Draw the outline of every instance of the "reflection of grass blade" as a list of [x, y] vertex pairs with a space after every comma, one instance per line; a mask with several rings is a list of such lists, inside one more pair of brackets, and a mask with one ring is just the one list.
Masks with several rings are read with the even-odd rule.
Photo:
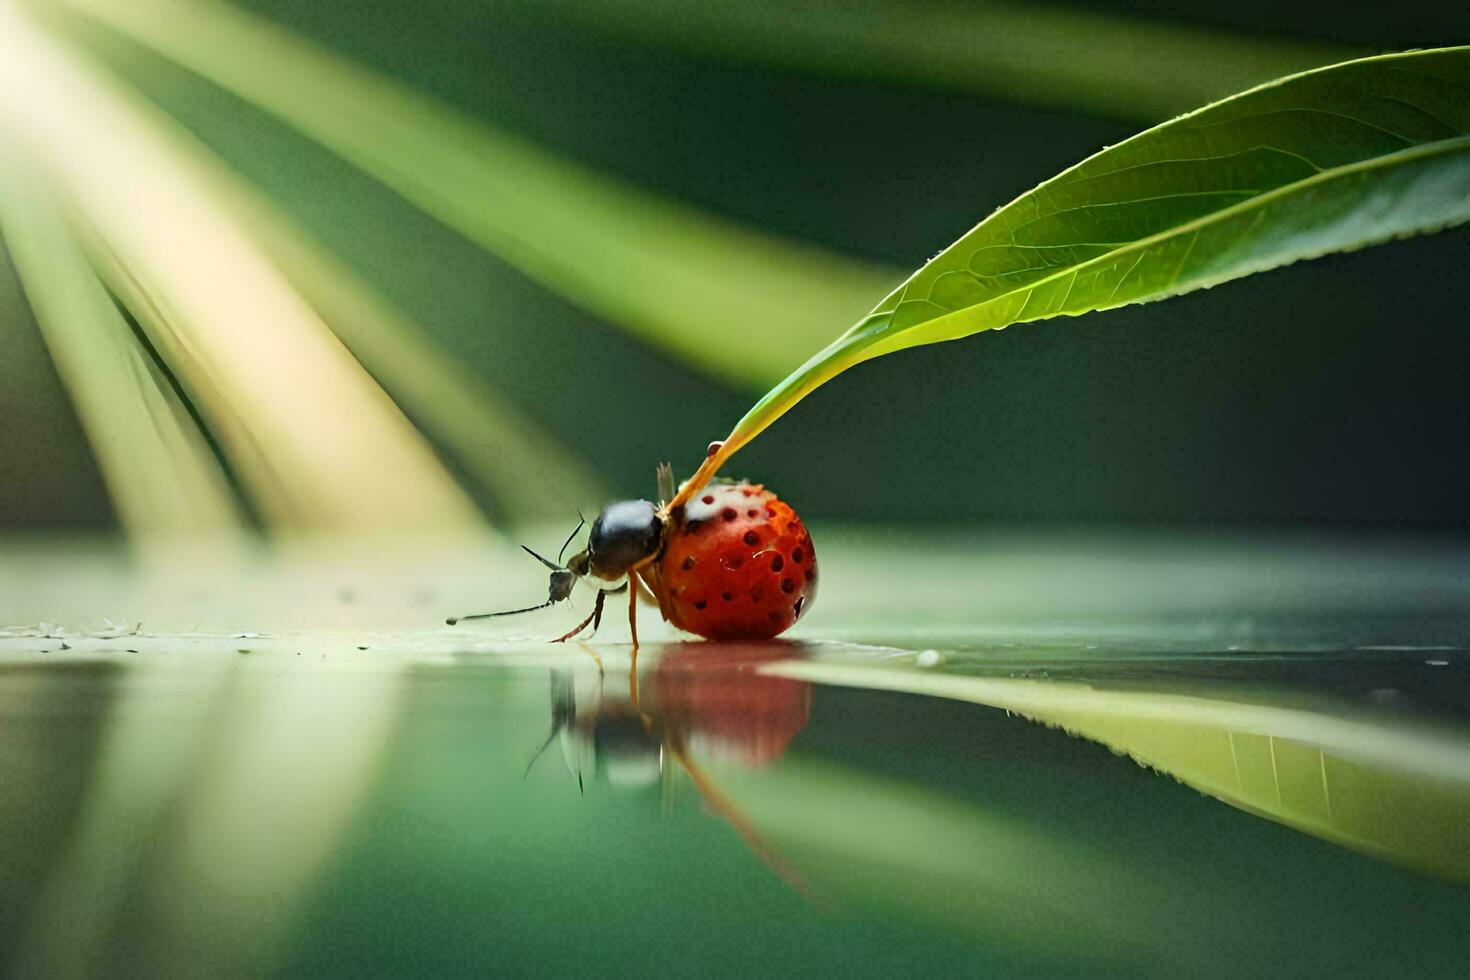
[[1098, 153], [996, 211], [913, 274], [869, 315], [783, 380], [752, 408], [686, 489], [691, 494], [733, 453], [816, 388], [857, 363], [907, 348], [951, 340], [1014, 324], [1163, 299], [1306, 259], [1445, 228], [1470, 219], [1470, 46], [1391, 55], [1336, 65], [1266, 85], [1166, 123]]
[[1146, 869], [1130, 866], [1100, 847], [894, 779], [885, 779], [800, 755], [758, 772], [729, 767], [718, 774], [722, 785], [763, 832], [789, 849], [838, 903], [877, 902], [944, 926], [979, 933], [994, 942], [1012, 943], [1066, 958], [1068, 954], [1055, 950], [1057, 934], [1089, 938], [1077, 945], [1105, 947], [1121, 962], [1135, 957], [1152, 943], [1159, 911], [1169, 895]]
[[199, 412], [266, 518], [281, 525], [341, 529], [464, 529], [478, 523], [472, 507], [404, 416], [246, 236], [218, 213], [185, 142], [176, 140], [163, 119], [141, 110], [109, 79], [4, 7], [0, 9], [0, 114], [35, 152], [90, 233], [86, 242], [109, 285], [135, 315]]
[[66, 0], [67, 4], [259, 106], [340, 154], [443, 222], [484, 246], [553, 290], [724, 378], [744, 384], [771, 380], [802, 354], [834, 322], [849, 322], [895, 279], [882, 270], [750, 230], [619, 183], [487, 126], [230, 6], [210, 2]]
[[[15, 974], [82, 977], [99, 976], [109, 941], [131, 897], [131, 888], [159, 824], [193, 773], [207, 771], [200, 758], [214, 743], [211, 735], [221, 704], [218, 693], [228, 685], [234, 658], [207, 655], [190, 657], [190, 693], [167, 703], [167, 724], [160, 724], [159, 702], [118, 694], [109, 706], [97, 756], [68, 839], [31, 911], [24, 937], [12, 937], [19, 952], [11, 961]], [[178, 664], [171, 657], [129, 663], [130, 684], [118, 685], [127, 691], [149, 686], [156, 690], [176, 689]], [[76, 916], [78, 898], [85, 894], [89, 914]]]
[[835, 4], [792, 4], [778, 0], [644, 0], [628, 3], [606, 3], [593, 0], [530, 0], [522, 16], [553, 18], [582, 29], [639, 44], [656, 43], [704, 55], [831, 76], [917, 84], [1148, 122], [1156, 121], [1281, 75], [1370, 53], [1327, 43], [1242, 36], [1179, 22], [1149, 21], [1051, 5], [900, 3], [888, 0]]
[[1382, 721], [1352, 719], [1303, 709], [1179, 694], [1095, 689], [1081, 684], [949, 675], [901, 668], [790, 661], [763, 668], [766, 672], [820, 683], [930, 695], [998, 707], [1105, 744], [1230, 804], [1311, 834], [1448, 877], [1470, 880], [1470, 753], [1463, 738]]
[[219, 541], [241, 529], [241, 513], [217, 459], [163, 372], [141, 345], [87, 262], [40, 177], [24, 165], [13, 145], [0, 158], [0, 226], [50, 352], [77, 411], [126, 528], [141, 535], [140, 544], [157, 543], [159, 536], [206, 535]]

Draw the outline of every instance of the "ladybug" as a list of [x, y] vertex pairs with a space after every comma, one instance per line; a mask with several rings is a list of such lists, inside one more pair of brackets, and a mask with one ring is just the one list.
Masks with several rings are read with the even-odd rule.
[[[519, 614], [546, 608], [568, 598], [578, 580], [597, 587], [594, 609], [585, 620], [553, 642], [563, 642], [599, 625], [607, 596], [628, 593], [632, 641], [637, 645], [636, 612], [639, 594], [657, 604], [664, 619], [679, 629], [713, 640], [761, 640], [774, 638], [791, 627], [812, 606], [819, 574], [810, 535], [791, 507], [759, 483], [729, 482], [707, 484], [691, 496], [687, 485], [676, 496], [670, 468], [660, 467], [660, 482], [666, 504], [634, 499], [609, 504], [592, 523], [586, 548], [562, 565], [521, 546], [551, 571], [547, 601], [527, 608], [447, 619], [449, 626], [464, 620]], [[580, 522], [562, 549], [562, 554], [582, 528]]]

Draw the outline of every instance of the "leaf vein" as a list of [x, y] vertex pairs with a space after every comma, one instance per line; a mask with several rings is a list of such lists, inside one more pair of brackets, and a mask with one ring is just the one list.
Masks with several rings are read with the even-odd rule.
[[1301, 160], [1314, 170], [1320, 172], [1322, 168], [1312, 160], [1299, 153], [1269, 144], [1257, 144], [1250, 147], [1234, 152], [1186, 157], [1156, 159], [1103, 171], [1065, 182], [1062, 186], [1075, 187], [1096, 180], [1118, 176], [1137, 170], [1168, 164], [1185, 164], [1217, 162], [1245, 156], [1257, 150], [1265, 150], [1282, 154]]
[[1179, 280], [1185, 265], [1191, 254], [1200, 236], [1200, 229], [1195, 229], [1187, 246], [1169, 281], [1170, 285], [1176, 284]]
[[[1245, 189], [1243, 190], [1212, 190], [1171, 193], [1131, 199], [1072, 206], [1037, 218], [1015, 227], [1011, 234], [1016, 234], [1038, 223], [1063, 216], [1087, 211], [1121, 207], [1125, 205], [1148, 203], [1165, 200], [1204, 197], [1235, 196], [1251, 197], [1262, 193], [1262, 189]], [[1092, 244], [1107, 245], [1112, 243], [1080, 243], [1068, 242], [1060, 245], [1032, 246], [1016, 243], [1009, 247], [1074, 247], [1080, 244]]]
[[1390, 130], [1352, 114], [1314, 106], [1294, 106], [1240, 116], [1215, 123], [1190, 126], [1191, 130], [1207, 136], [1209, 130], [1235, 125], [1243, 122], [1260, 120], [1279, 115], [1314, 114], [1343, 119], [1383, 134], [1403, 142], [1406, 146], [1417, 145], [1426, 141], [1411, 138]]
[[1126, 280], [1131, 276], [1147, 253], [1147, 249], [1140, 250], [1133, 263], [1128, 270], [1118, 281], [1109, 295], [1107, 302], [1110, 304]]
[[1403, 99], [1370, 90], [1354, 89], [1362, 94], [1394, 103], [1418, 112], [1457, 135], [1467, 135], [1465, 130], [1447, 121], [1425, 108]]

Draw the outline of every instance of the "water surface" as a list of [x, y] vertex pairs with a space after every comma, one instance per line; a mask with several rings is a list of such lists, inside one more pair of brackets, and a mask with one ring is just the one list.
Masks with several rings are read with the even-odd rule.
[[[790, 644], [720, 646], [659, 638], [641, 649], [633, 688], [628, 648], [609, 627], [594, 645], [553, 647], [498, 633], [423, 631], [75, 629], [13, 617], [0, 643], [0, 930], [7, 973], [332, 975], [611, 970], [897, 974], [998, 970], [1031, 975], [1324, 973], [1460, 976], [1470, 944], [1470, 685], [1458, 560], [1436, 552], [1336, 551], [1328, 562], [1300, 553], [1166, 547], [1129, 562], [1099, 559], [1088, 574], [1080, 551], [989, 548], [962, 578], [964, 541], [930, 551], [932, 581], [857, 579], [877, 546], [870, 535], [823, 553], [828, 619], [813, 615]], [[330, 575], [332, 601], [362, 616], [372, 595], [347, 594]], [[423, 620], [460, 594], [406, 602]], [[986, 597], [956, 609], [954, 593], [987, 581]], [[873, 595], [902, 598], [909, 616], [885, 615]], [[1202, 569], [1190, 585], [1159, 585], [1189, 566]], [[1069, 586], [1036, 600], [1040, 580]]]

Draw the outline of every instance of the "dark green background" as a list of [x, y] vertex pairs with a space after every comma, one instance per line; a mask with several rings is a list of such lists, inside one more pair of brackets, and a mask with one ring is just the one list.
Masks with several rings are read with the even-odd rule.
[[[1269, 521], [1470, 525], [1467, 299], [1470, 232], [1460, 230], [1277, 271], [1157, 305], [1034, 324], [869, 362], [816, 393], [738, 457], [732, 472], [767, 481], [810, 516], [1204, 522]], [[249, 6], [473, 113], [631, 181], [781, 233], [911, 269], [1002, 203], [1141, 124], [989, 102], [980, 97], [755, 70], [604, 40], [465, 0], [333, 4], [251, 0]], [[620, 494], [650, 495], [653, 463], [666, 458], [687, 471], [707, 441], [724, 433], [760, 392], [729, 390], [548, 293], [312, 144], [209, 85], [99, 33], [96, 48], [379, 286], [438, 339], [593, 463]], [[104, 526], [114, 521], [84, 443], [34, 350], [0, 350], [0, 525]], [[1126, 3], [1136, 16], [1172, 16], [1264, 35], [1326, 38], [1385, 50], [1466, 41], [1470, 16], [1401, 3], [1317, 18], [1282, 3], [1174, 4]], [[18, 291], [8, 269], [0, 277], [0, 313], [16, 317]]]

